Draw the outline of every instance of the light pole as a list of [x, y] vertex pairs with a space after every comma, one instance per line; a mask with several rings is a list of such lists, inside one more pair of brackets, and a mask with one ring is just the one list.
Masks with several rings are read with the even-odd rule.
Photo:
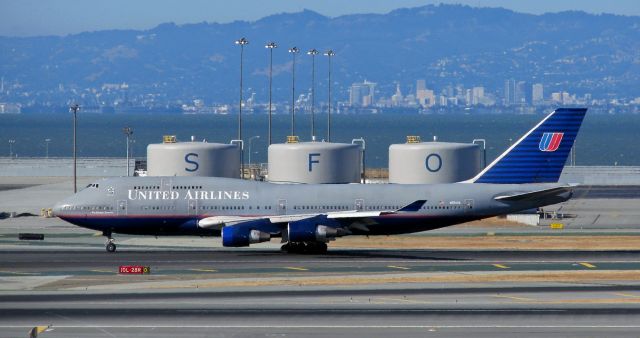
[[307, 54], [312, 56], [312, 78], [311, 83], [312, 81], [311, 94], [312, 98], [311, 113], [311, 140], [315, 142], [315, 118], [314, 114], [315, 92], [315, 56], [320, 53], [315, 49], [312, 49], [307, 52]]
[[249, 167], [251, 167], [252, 161], [251, 161], [252, 143], [253, 140], [256, 139], [261, 138], [259, 137], [261, 136], [258, 135], [250, 137], [248, 144], [249, 142], [249, 149], [248, 147], [249, 153], [249, 157], [248, 159], [249, 163]]
[[[235, 44], [240, 46], [241, 50], [240, 57], [240, 99], [239, 104], [238, 125], [238, 140], [242, 140], [242, 114], [243, 92], [243, 56], [244, 46], [250, 42], [243, 37], [240, 39], [235, 41]], [[243, 149], [241, 149], [241, 158], [240, 162], [241, 172], [241, 178], [244, 178], [244, 159], [243, 155], [244, 155]]]
[[131, 137], [133, 133], [133, 129], [129, 127], [123, 127], [123, 132], [126, 136], [126, 162], [127, 178], [130, 174], [129, 154], [130, 152], [130, 137]]
[[292, 91], [291, 114], [291, 136], [295, 136], [295, 65], [296, 55], [299, 51], [299, 49], [298, 48], [294, 46], [288, 50], [292, 55], [293, 59], [292, 66]]
[[331, 61], [332, 57], [336, 54], [331, 50], [329, 50], [324, 53], [324, 55], [328, 57], [329, 62], [328, 79], [328, 116], [327, 120], [328, 124], [327, 129], [327, 142], [330, 142], [331, 138]]
[[78, 104], [75, 104], [70, 107], [70, 110], [73, 114], [73, 165], [74, 187], [74, 193], [78, 192], [77, 191], [77, 161], [76, 140], [77, 118], [77, 113], [80, 108]]
[[9, 144], [9, 148], [10, 154], [9, 158], [13, 158], [13, 145], [14, 145], [16, 141], [14, 139], [10, 139], [8, 142]]
[[271, 131], [272, 127], [271, 122], [272, 124], [272, 71], [273, 49], [278, 47], [275, 42], [270, 42], [264, 47], [269, 49], [270, 53], [269, 74], [269, 103], [268, 132], [268, 145], [271, 145], [272, 141], [272, 136]]
[[49, 156], [49, 144], [51, 140], [51, 139], [48, 138], [43, 141], [45, 141], [46, 149], [46, 157], [48, 160]]

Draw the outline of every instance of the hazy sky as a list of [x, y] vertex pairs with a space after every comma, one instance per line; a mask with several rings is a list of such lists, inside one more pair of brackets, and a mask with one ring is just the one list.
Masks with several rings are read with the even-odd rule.
[[503, 7], [517, 11], [536, 14], [569, 10], [580, 10], [592, 13], [611, 13], [625, 15], [640, 15], [640, 0], [454, 0], [314, 0], [0, 0], [0, 36], [62, 35], [87, 31], [109, 29], [148, 29], [165, 22], [174, 22], [178, 24], [200, 22], [227, 22], [235, 20], [255, 20], [268, 15], [283, 12], [296, 12], [306, 8], [331, 17], [355, 13], [385, 13], [397, 8], [422, 6], [426, 4], [449, 3], [459, 3], [479, 7]]

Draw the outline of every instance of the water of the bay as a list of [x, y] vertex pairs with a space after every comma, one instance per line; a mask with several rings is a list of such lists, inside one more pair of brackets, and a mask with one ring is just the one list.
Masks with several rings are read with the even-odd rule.
[[[332, 142], [348, 142], [361, 137], [366, 140], [367, 167], [387, 167], [389, 144], [404, 143], [407, 135], [420, 135], [423, 141], [430, 141], [437, 135], [438, 141], [457, 142], [470, 142], [474, 139], [487, 139], [487, 159], [492, 160], [540, 120], [544, 115], [520, 115], [506, 114], [484, 115], [462, 114], [440, 115], [436, 114], [416, 115], [343, 115], [333, 114], [332, 119]], [[102, 114], [78, 113], [78, 156], [83, 157], [124, 157], [126, 149], [122, 128], [126, 126], [133, 128], [135, 142], [132, 146], [133, 156], [145, 157], [147, 144], [162, 142], [162, 135], [177, 135], [179, 140], [188, 141], [193, 134], [200, 141], [228, 143], [232, 139], [237, 138], [238, 127], [236, 115], [124, 114]], [[640, 140], [640, 115], [609, 115], [587, 114], [576, 144], [577, 165], [640, 165], [640, 152], [637, 147]], [[0, 146], [0, 156], [8, 156], [10, 150], [19, 157], [45, 157], [47, 140], [49, 139], [49, 157], [69, 157], [72, 153], [72, 114], [19, 114], [15, 115], [0, 115]], [[267, 114], [243, 115], [243, 137], [246, 141], [253, 136], [261, 136], [251, 142], [251, 156], [254, 163], [267, 162]], [[272, 143], [282, 143], [290, 133], [291, 125], [289, 115], [273, 115]], [[303, 142], [310, 139], [310, 115], [298, 114], [295, 132]], [[319, 113], [316, 117], [316, 133], [318, 140], [326, 139], [327, 116]], [[247, 143], [244, 151], [250, 151]], [[9, 140], [16, 140], [10, 146]]]

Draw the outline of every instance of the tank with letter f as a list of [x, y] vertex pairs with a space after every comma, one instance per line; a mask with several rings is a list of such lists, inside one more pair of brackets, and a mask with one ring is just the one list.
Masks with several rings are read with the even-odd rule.
[[218, 143], [196, 142], [193, 137], [191, 142], [177, 142], [175, 136], [165, 136], [162, 144], [150, 144], [147, 148], [147, 162], [148, 176], [191, 176], [240, 178], [240, 156], [239, 147], [234, 144], [224, 144]]
[[361, 178], [362, 147], [358, 144], [335, 143], [325, 142], [298, 142], [297, 137], [289, 137], [287, 143], [269, 145], [268, 153], [268, 164], [269, 174], [268, 178], [270, 182], [293, 183], [324, 184], [359, 183]]

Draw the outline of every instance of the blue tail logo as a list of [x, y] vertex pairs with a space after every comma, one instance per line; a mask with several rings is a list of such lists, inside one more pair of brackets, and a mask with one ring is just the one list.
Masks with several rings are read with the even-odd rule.
[[557, 182], [559, 178], [587, 110], [586, 108], [559, 108], [545, 118], [475, 177], [466, 182], [481, 183], [520, 184], [525, 183], [548, 183]]

